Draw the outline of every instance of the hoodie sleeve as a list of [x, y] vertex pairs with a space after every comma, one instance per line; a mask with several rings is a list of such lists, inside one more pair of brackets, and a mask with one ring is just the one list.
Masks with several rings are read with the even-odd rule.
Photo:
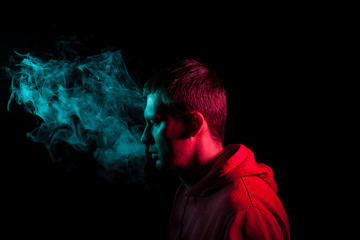
[[266, 240], [280, 240], [285, 239], [281, 228], [275, 217], [271, 214], [255, 207], [249, 207], [236, 213], [233, 220], [230, 224], [228, 231], [228, 240], [257, 240], [261, 239]]

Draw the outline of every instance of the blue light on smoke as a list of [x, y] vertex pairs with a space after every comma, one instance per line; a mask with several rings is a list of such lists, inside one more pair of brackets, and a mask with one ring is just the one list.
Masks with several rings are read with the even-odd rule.
[[14, 100], [25, 108], [28, 112], [42, 118], [41, 125], [27, 135], [34, 141], [45, 143], [53, 160], [57, 159], [53, 151], [57, 143], [68, 143], [75, 149], [81, 151], [89, 150], [91, 145], [95, 144], [94, 156], [108, 169], [118, 165], [134, 165], [141, 166], [145, 158], [145, 147], [140, 141], [142, 130], [142, 116], [144, 101], [139, 87], [131, 78], [127, 70], [120, 51], [109, 51], [98, 55], [89, 57], [83, 60], [79, 58], [71, 59], [53, 59], [45, 60], [26, 54], [15, 53], [20, 60], [12, 60], [13, 66], [5, 69], [11, 80], [11, 94], [8, 105]]

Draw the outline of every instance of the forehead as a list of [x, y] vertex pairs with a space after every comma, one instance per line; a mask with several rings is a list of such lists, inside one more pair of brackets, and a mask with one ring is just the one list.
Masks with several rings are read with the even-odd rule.
[[155, 117], [155, 115], [160, 114], [165, 114], [165, 112], [164, 105], [159, 93], [150, 93], [147, 97], [147, 101], [144, 113], [145, 118], [148, 118]]

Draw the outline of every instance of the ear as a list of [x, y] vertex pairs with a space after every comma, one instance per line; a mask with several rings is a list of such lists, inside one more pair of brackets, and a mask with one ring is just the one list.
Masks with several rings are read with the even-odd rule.
[[188, 130], [189, 136], [194, 137], [200, 132], [204, 124], [205, 120], [203, 116], [200, 112], [194, 112], [190, 114], [189, 113], [188, 124]]

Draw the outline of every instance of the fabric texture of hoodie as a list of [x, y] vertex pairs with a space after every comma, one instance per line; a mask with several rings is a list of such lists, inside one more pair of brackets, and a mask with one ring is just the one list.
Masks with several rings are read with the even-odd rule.
[[192, 187], [188, 188], [183, 184], [181, 184], [175, 195], [175, 200], [168, 231], [168, 239], [173, 240], [177, 239], [192, 240], [223, 240], [227, 239], [231, 240], [250, 239], [274, 239], [278, 240], [285, 239], [290, 239], [289, 225], [287, 215], [283, 206], [277, 195], [277, 186], [273, 177], [273, 173], [272, 169], [264, 164], [256, 162], [252, 151], [243, 145], [235, 145], [230, 145], [224, 149], [224, 153], [218, 158], [208, 175], [207, 175]]

